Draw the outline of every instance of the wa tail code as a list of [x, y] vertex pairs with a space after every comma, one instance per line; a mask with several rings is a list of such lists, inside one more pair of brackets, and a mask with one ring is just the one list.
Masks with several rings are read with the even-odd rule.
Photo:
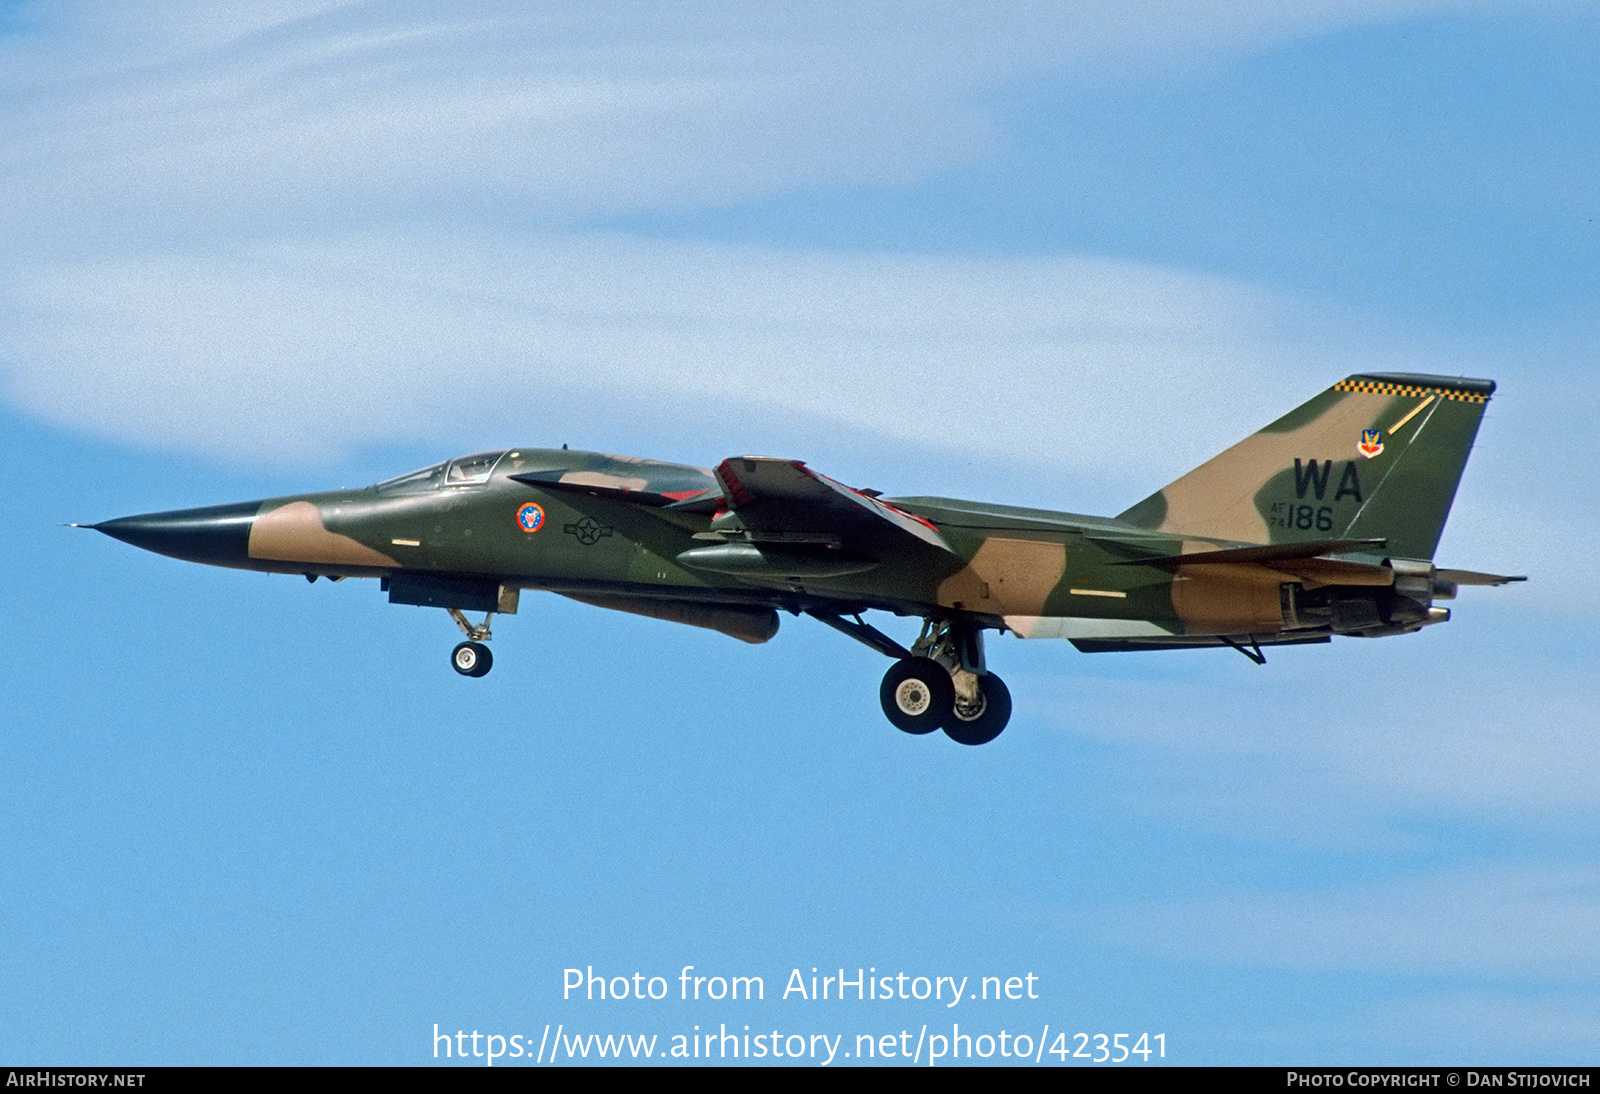
[[[1313, 490], [1318, 501], [1324, 499], [1329, 484], [1334, 460], [1319, 461], [1313, 458], [1303, 464], [1302, 459], [1295, 458], [1295, 472], [1296, 495], [1298, 499], [1305, 499], [1308, 490]], [[1345, 461], [1345, 468], [1333, 500], [1338, 501], [1350, 496], [1358, 503], [1364, 501], [1355, 461]]]

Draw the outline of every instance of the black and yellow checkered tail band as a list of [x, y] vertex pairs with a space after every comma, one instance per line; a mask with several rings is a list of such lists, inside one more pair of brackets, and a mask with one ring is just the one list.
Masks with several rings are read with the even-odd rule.
[[1451, 400], [1478, 403], [1487, 402], [1496, 387], [1492, 381], [1462, 378], [1458, 380], [1443, 380], [1437, 377], [1416, 377], [1401, 375], [1376, 374], [1352, 376], [1334, 385], [1334, 391], [1419, 398], [1432, 395]]

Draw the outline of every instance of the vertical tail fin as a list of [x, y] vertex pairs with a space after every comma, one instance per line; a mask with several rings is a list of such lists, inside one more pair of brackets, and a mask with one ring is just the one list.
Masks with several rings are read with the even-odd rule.
[[1260, 544], [1336, 539], [1383, 539], [1391, 556], [1421, 560], [1432, 559], [1488, 399], [1496, 389], [1493, 381], [1405, 374], [1360, 374], [1343, 381], [1124, 512], [1119, 519], [1160, 532]]

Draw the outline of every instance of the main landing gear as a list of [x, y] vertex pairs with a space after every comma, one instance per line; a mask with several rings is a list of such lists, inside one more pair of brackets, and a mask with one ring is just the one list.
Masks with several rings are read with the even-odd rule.
[[492, 669], [493, 660], [491, 651], [484, 643], [490, 639], [490, 624], [493, 613], [489, 613], [482, 624], [472, 625], [459, 609], [451, 608], [449, 614], [468, 639], [458, 644], [452, 652], [451, 659], [452, 666], [460, 675], [476, 678], [484, 676]]
[[1012, 710], [1012, 701], [1008, 688], [998, 676], [990, 673], [976, 679], [976, 697], [969, 701], [958, 695], [950, 717], [943, 726], [948, 737], [963, 745], [980, 745], [990, 742], [1002, 732], [1008, 723]]
[[848, 619], [841, 614], [813, 611], [806, 613], [879, 652], [896, 659], [880, 685], [880, 701], [887, 719], [906, 733], [926, 734], [942, 728], [952, 740], [965, 745], [983, 745], [998, 736], [1008, 723], [1012, 708], [1011, 694], [999, 677], [986, 671], [981, 628], [970, 620], [925, 620], [921, 634], [909, 650], [861, 619], [859, 612]]
[[1005, 728], [1012, 710], [1011, 694], [1001, 679], [984, 668], [981, 629], [968, 625], [926, 621], [921, 635], [909, 651], [911, 655], [898, 660], [887, 672], [880, 687], [880, 701], [887, 719], [898, 728], [911, 734], [925, 734], [941, 728], [953, 740], [964, 745], [981, 745], [993, 740]]

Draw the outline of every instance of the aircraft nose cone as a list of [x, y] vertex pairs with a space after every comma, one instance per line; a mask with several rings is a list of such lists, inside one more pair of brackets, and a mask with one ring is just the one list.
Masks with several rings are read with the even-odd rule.
[[261, 502], [249, 502], [118, 518], [89, 526], [116, 539], [147, 550], [183, 560], [226, 566], [242, 566], [247, 562], [250, 531]]

